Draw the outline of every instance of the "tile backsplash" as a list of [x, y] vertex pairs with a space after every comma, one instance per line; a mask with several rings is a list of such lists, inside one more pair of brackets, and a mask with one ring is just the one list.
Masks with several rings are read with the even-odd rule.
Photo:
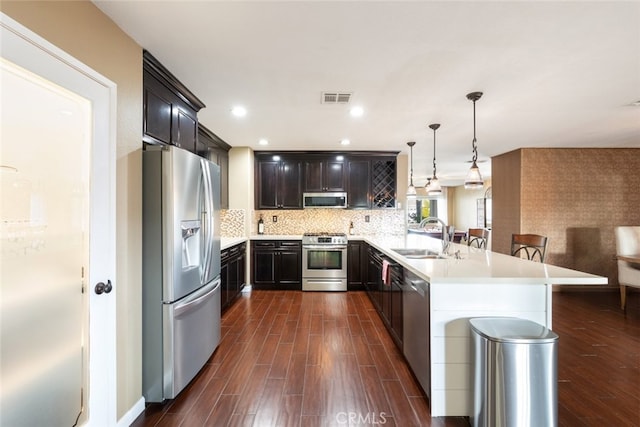
[[378, 235], [387, 235], [402, 236], [405, 231], [404, 217], [405, 213], [403, 209], [393, 210], [360, 210], [326, 209], [286, 210], [261, 210], [252, 212], [250, 230], [245, 231], [245, 221], [246, 211], [242, 209], [220, 210], [221, 230], [221, 237], [244, 237], [257, 234], [257, 223], [261, 214], [265, 224], [265, 235], [300, 235], [306, 232], [340, 232], [349, 233], [349, 225], [353, 221], [354, 229], [354, 234], [367, 236]]
[[221, 237], [244, 237], [248, 234], [244, 232], [245, 213], [245, 209], [224, 209], [220, 211]]
[[353, 222], [355, 235], [404, 235], [404, 210], [356, 210], [334, 209], [306, 209], [304, 210], [261, 210], [253, 212], [250, 234], [257, 234], [257, 223], [261, 214], [265, 224], [265, 234], [282, 235], [300, 235], [306, 232], [338, 232], [349, 233], [349, 225]]

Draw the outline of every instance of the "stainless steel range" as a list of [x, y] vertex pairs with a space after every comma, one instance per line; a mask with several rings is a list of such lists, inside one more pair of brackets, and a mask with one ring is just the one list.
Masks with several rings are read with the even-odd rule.
[[305, 233], [302, 238], [302, 291], [347, 291], [347, 244], [348, 240], [346, 234], [342, 233]]

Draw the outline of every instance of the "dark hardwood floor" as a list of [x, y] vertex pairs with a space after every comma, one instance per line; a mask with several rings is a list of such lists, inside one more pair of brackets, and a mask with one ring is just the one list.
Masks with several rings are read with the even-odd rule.
[[[462, 417], [430, 418], [428, 403], [365, 293], [306, 293], [295, 291], [254, 291], [243, 295], [223, 315], [221, 344], [207, 364], [194, 380], [175, 400], [149, 405], [132, 426], [316, 426], [374, 425], [397, 426], [468, 426], [468, 420]], [[564, 426], [640, 426], [640, 293], [629, 294], [626, 314], [619, 309], [618, 293], [562, 293], [554, 293], [554, 330], [559, 334], [559, 425]]]
[[553, 329], [560, 337], [558, 347], [558, 409], [560, 426], [640, 426], [640, 293], [634, 291], [631, 305], [627, 304], [626, 314], [620, 308], [620, 298], [617, 292], [608, 293], [594, 292], [587, 293], [567, 292], [553, 295]]

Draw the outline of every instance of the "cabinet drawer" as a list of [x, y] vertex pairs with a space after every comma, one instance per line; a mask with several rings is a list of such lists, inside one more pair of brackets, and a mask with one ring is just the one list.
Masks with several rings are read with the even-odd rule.
[[299, 241], [281, 241], [280, 243], [279, 241], [279, 246], [285, 248], [301, 248], [301, 242]]
[[254, 241], [253, 240], [252, 245], [255, 249], [273, 249], [277, 247], [277, 242], [275, 241]]

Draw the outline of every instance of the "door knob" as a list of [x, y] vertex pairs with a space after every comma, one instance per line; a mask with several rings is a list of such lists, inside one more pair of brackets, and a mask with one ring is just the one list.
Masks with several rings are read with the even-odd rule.
[[102, 282], [99, 282], [95, 287], [95, 293], [99, 295], [103, 293], [110, 293], [112, 290], [112, 285], [110, 280], [108, 280], [106, 284]]

